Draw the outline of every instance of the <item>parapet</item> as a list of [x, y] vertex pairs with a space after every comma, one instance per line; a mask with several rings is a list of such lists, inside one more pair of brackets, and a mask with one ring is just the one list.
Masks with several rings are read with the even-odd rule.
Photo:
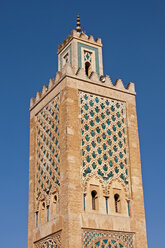
[[76, 72], [75, 70], [73, 67], [72, 68], [68, 62], [64, 67], [63, 66], [62, 72], [57, 72], [56, 75], [55, 79], [51, 78], [49, 81], [48, 85], [44, 85], [42, 89], [42, 92], [37, 92], [36, 96], [35, 98], [31, 98], [30, 105], [30, 109], [32, 108], [43, 98], [55, 87], [58, 85], [61, 80], [67, 76], [75, 79], [82, 80], [87, 83], [92, 83], [96, 85], [99, 85], [104, 87], [109, 88], [116, 90], [122, 91], [126, 93], [135, 95], [135, 88], [134, 83], [130, 82], [128, 83], [127, 87], [124, 87], [124, 85], [121, 79], [117, 79], [115, 83], [113, 84], [109, 76], [107, 75], [104, 76], [104, 81], [102, 80], [101, 79], [96, 72], [91, 72], [90, 76], [88, 77], [86, 74], [84, 69], [83, 68], [79, 68]]
[[72, 30], [71, 35], [68, 35], [66, 40], [63, 40], [62, 45], [61, 43], [58, 47], [58, 51], [57, 54], [58, 54], [68, 45], [70, 41], [74, 38], [94, 44], [94, 45], [102, 47], [102, 45], [101, 38], [97, 38], [96, 41], [92, 35], [87, 36], [89, 35], [87, 35], [83, 32], [80, 32], [82, 33], [75, 31], [77, 30]]

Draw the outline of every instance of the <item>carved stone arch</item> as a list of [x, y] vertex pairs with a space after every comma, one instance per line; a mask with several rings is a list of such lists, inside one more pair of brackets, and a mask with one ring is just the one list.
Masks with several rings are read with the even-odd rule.
[[60, 248], [61, 246], [61, 232], [57, 232], [59, 233], [56, 233], [52, 235], [51, 236], [44, 239], [40, 240], [39, 241], [35, 243], [35, 247], [38, 248], [49, 248], [47, 247], [52, 248], [50, 247], [56, 248]]
[[54, 197], [56, 194], [57, 196], [57, 202], [60, 202], [60, 197], [59, 188], [57, 187], [53, 189], [50, 191], [50, 202], [53, 196]]
[[128, 199], [129, 193], [125, 186], [123, 182], [117, 178], [118, 179], [114, 179], [109, 183], [108, 188], [109, 194], [111, 201], [109, 201], [109, 205], [112, 213], [123, 214], [128, 214]]
[[110, 188], [111, 188], [114, 181], [115, 181], [120, 184], [122, 188], [126, 198], [128, 198], [128, 190], [125, 185], [123, 181], [118, 178], [115, 178], [111, 180], [108, 185], [107, 190], [109, 192], [110, 192]]
[[102, 181], [97, 175], [93, 174], [91, 175], [89, 175], [85, 181], [83, 185], [83, 193], [86, 193], [87, 192], [87, 188], [89, 181], [93, 178], [97, 180], [100, 184], [103, 194], [105, 190], [105, 186]]
[[46, 200], [46, 206], [49, 206], [50, 204], [50, 195], [47, 195]]
[[58, 242], [50, 238], [49, 239], [45, 241], [42, 245], [43, 248], [52, 247], [54, 248], [55, 246], [55, 248], [60, 246], [57, 245], [59, 245]]
[[57, 187], [53, 189], [52, 189], [50, 193], [50, 206], [51, 210], [50, 208], [51, 214], [51, 218], [54, 218], [58, 213], [59, 215], [60, 208], [59, 210], [60, 206], [60, 199], [59, 188]]
[[34, 212], [38, 212], [39, 210], [39, 202], [40, 204], [39, 200], [36, 200], [34, 206]]
[[38, 202], [45, 201], [46, 203], [47, 206], [47, 202], [49, 201], [49, 195], [46, 194], [46, 192], [42, 192], [39, 197], [38, 200]]
[[59, 196], [59, 187], [54, 187], [56, 188], [52, 188], [50, 191], [50, 195], [51, 195], [57, 192]]
[[39, 223], [44, 223], [46, 220], [46, 215], [47, 201], [48, 195], [44, 192], [42, 192], [38, 200], [39, 204]]
[[101, 238], [98, 238], [94, 239], [90, 245], [92, 246], [90, 247], [97, 248], [103, 248], [101, 247], [107, 248], [111, 247], [112, 248], [124, 248], [125, 246], [125, 244], [123, 243], [124, 242], [118, 239], [110, 238], [105, 236]]

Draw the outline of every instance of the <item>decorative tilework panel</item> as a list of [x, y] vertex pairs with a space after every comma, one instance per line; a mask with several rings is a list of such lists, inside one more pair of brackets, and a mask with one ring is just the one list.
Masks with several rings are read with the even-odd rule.
[[69, 55], [71, 56], [68, 56], [65, 60], [66, 64], [68, 62], [70, 62], [71, 67], [72, 65], [72, 47], [70, 44], [60, 55], [60, 71], [62, 71], [62, 65], [63, 67], [62, 62], [62, 60], [65, 55], [65, 53], [66, 55], [69, 50]]
[[83, 231], [83, 248], [135, 248], [134, 241], [134, 234], [132, 233], [119, 232], [103, 231], [87, 230], [87, 229]]
[[91, 63], [92, 61], [92, 54], [90, 52], [86, 51], [84, 51], [84, 61], [87, 62]]
[[84, 48], [89, 50], [94, 51], [95, 55], [95, 59], [96, 69], [97, 74], [100, 75], [99, 68], [99, 59], [98, 52], [98, 48], [97, 48], [84, 44], [78, 42], [78, 67], [80, 68], [82, 67], [81, 60], [82, 62], [82, 57], [85, 55], [81, 54], [81, 48]]
[[43, 192], [47, 194], [52, 190], [60, 186], [60, 170], [59, 166], [60, 162], [60, 157], [59, 136], [59, 95], [51, 101], [48, 105], [43, 108], [41, 112], [37, 116], [37, 156], [35, 186], [36, 198], [38, 199]]
[[35, 243], [35, 247], [38, 248], [60, 248], [61, 246], [61, 239], [60, 232], [57, 233], [52, 235], [44, 239], [40, 240], [40, 241]]
[[126, 116], [126, 103], [115, 100], [86, 93], [79, 92], [80, 107], [81, 117], [82, 152], [82, 163], [81, 172], [82, 176], [83, 184], [93, 175], [97, 175], [102, 182], [106, 186], [113, 178], [118, 178], [128, 190], [128, 158], [127, 139]]

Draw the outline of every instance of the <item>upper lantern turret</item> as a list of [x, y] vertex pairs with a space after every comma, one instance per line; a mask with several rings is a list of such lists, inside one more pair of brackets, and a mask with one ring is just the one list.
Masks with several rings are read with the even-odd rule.
[[77, 25], [76, 30], [72, 31], [71, 35], [68, 35], [66, 40], [64, 40], [62, 44], [58, 46], [58, 69], [60, 72], [67, 62], [68, 63], [76, 70], [80, 69], [78, 68], [83, 68], [85, 71], [87, 76], [89, 77], [92, 72], [96, 72], [99, 76], [103, 75], [102, 53], [102, 45], [100, 37], [99, 39], [98, 37], [95, 41], [92, 35], [88, 36], [82, 31], [81, 32], [80, 22], [80, 18], [78, 14], [77, 19]]

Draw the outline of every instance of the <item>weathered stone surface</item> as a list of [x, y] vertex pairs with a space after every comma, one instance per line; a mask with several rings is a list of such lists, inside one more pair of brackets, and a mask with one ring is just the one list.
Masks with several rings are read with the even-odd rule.
[[[112, 241], [116, 241], [116, 247], [135, 248], [147, 248], [145, 219], [140, 156], [136, 109], [134, 84], [130, 83], [126, 90], [119, 79], [114, 86], [108, 76], [105, 83], [100, 82], [97, 72], [93, 72], [91, 78], [87, 76], [83, 67], [78, 69], [78, 59], [74, 57], [74, 69], [69, 65], [65, 65], [62, 72], [57, 72], [56, 81], [49, 82], [49, 87], [44, 86], [42, 93], [37, 93], [36, 99], [31, 99], [30, 120], [30, 145], [29, 168], [29, 207], [28, 230], [28, 248], [55, 247], [69, 248], [94, 247], [97, 242], [101, 248], [105, 241], [107, 245], [112, 245]], [[78, 39], [85, 43], [101, 48], [101, 40], [94, 41], [92, 36], [81, 35], [74, 31], [59, 48], [59, 55], [72, 41], [73, 47], [72, 54], [77, 57], [76, 44]], [[112, 156], [113, 164], [109, 163]], [[86, 101], [82, 96], [88, 97]], [[102, 63], [98, 66], [102, 68]], [[114, 199], [118, 195], [118, 200]], [[101, 101], [96, 103], [93, 101]], [[125, 159], [127, 160], [123, 166]]]

